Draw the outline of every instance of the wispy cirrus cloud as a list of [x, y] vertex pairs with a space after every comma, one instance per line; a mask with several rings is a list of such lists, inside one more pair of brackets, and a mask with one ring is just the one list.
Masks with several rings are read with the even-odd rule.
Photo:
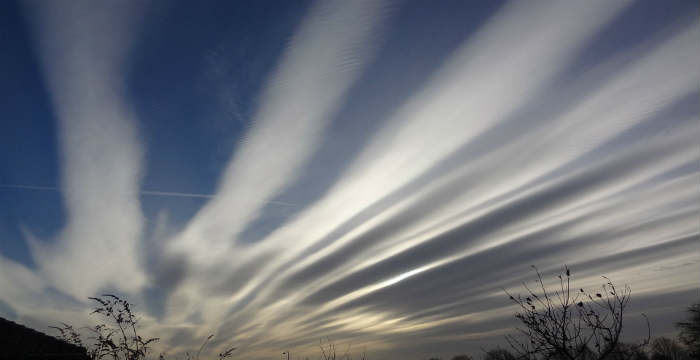
[[[325, 264], [336, 266], [350, 259], [342, 249], [343, 242], [355, 250], [375, 242], [376, 237], [364, 237], [360, 234], [393, 222], [393, 229], [408, 233], [426, 225], [416, 221], [421, 217], [410, 210], [418, 208], [413, 200], [419, 193], [415, 187], [407, 191], [400, 191], [445, 158], [495, 123], [502, 121], [513, 111], [528, 101], [527, 93], [537, 91], [549, 80], [566, 64], [566, 56], [570, 56], [603, 24], [622, 8], [620, 3], [609, 8], [591, 9], [591, 17], [577, 17], [569, 7], [529, 6], [513, 4], [505, 8], [460, 48], [420, 91], [399, 108], [354, 162], [348, 166], [345, 176], [338, 181], [326, 197], [311, 207], [293, 223], [281, 228], [266, 239], [285, 247], [287, 238], [304, 239], [301, 247], [298, 242], [288, 249], [289, 254], [297, 254], [317, 242], [334, 242], [333, 247], [305, 256], [290, 267], [303, 269], [297, 278], [314, 277], [312, 272], [321, 272]], [[578, 26], [578, 32], [552, 33], [548, 23], [533, 27], [530, 12], [534, 14], [551, 10], [553, 19]], [[445, 185], [440, 179], [445, 173], [433, 172], [422, 181], [434, 189]], [[438, 206], [433, 206], [423, 220], [434, 221], [437, 216]], [[391, 217], [393, 213], [406, 219], [399, 226]], [[353, 224], [342, 234], [335, 231], [349, 222]], [[526, 39], [512, 37], [514, 33], [525, 34]], [[533, 77], [530, 69], [543, 69]], [[448, 195], [455, 201], [459, 191]], [[341, 275], [348, 268], [336, 268]], [[378, 204], [381, 210], [371, 210]]]
[[[694, 25], [679, 26], [673, 34], [657, 39], [653, 46], [629, 50], [592, 67], [575, 81], [569, 81], [568, 67], [606, 24], [626, 9], [620, 2], [592, 6], [538, 4], [508, 5], [448, 61], [418, 93], [397, 110], [326, 196], [265, 238], [261, 245], [282, 249], [274, 260], [263, 258], [251, 274], [253, 280], [233, 297], [232, 305], [242, 302], [243, 310], [233, 312], [229, 322], [240, 325], [243, 320], [261, 324], [242, 330], [226, 325], [242, 341], [258, 348], [290, 333], [309, 338], [340, 329], [367, 340], [402, 328], [415, 330], [453, 324], [475, 315], [469, 306], [480, 297], [493, 295], [504, 283], [496, 281], [526, 262], [558, 267], [562, 262], [586, 264], [602, 254], [642, 256], [637, 250], [662, 241], [683, 243], [659, 262], [687, 261], [687, 250], [697, 236], [696, 204], [660, 221], [665, 226], [652, 229], [632, 224], [657, 223], [652, 209], [677, 206], [688, 194], [697, 173], [673, 185], [680, 196], [671, 196], [662, 175], [697, 161], [696, 124], [691, 113], [669, 119], [662, 133], [650, 133], [644, 129], [661, 120], [657, 116], [696, 92], [697, 71], [692, 70]], [[633, 260], [614, 266], [617, 257], [608, 259], [620, 278], [639, 271]], [[663, 290], [661, 283], [635, 278], [640, 291], [652, 294]], [[438, 309], [449, 305], [464, 312], [460, 317], [451, 312], [414, 315], [422, 309]], [[426, 298], [418, 294], [438, 294], [438, 285], [452, 288], [455, 294]], [[628, 202], [650, 191], [655, 194], [636, 206]], [[594, 283], [597, 273], [585, 272], [583, 283]], [[695, 280], [691, 275], [675, 286], [687, 287]], [[493, 271], [493, 257], [499, 258], [503, 270]], [[494, 276], [471, 278], [489, 269]], [[484, 296], [466, 290], [475, 284]], [[566, 32], [551, 31], [565, 26]], [[537, 22], [541, 16], [551, 20]]]
[[[208, 307], [196, 298], [198, 293], [214, 284], [228, 280], [233, 272], [254, 276], [256, 267], [245, 270], [261, 256], [267, 260], [268, 243], [261, 247], [236, 246], [237, 234], [260, 214], [264, 205], [298, 177], [301, 170], [317, 147], [329, 122], [345, 101], [345, 96], [367, 63], [371, 60], [378, 41], [382, 20], [386, 15], [386, 3], [374, 1], [345, 2], [341, 1], [320, 2], [313, 6], [292, 38], [263, 91], [260, 104], [250, 126], [222, 175], [216, 195], [168, 245], [168, 251], [184, 254], [190, 266], [188, 283], [179, 289], [188, 294], [193, 307], [209, 321], [217, 323], [224, 306], [218, 299], [216, 305]], [[237, 280], [242, 286], [247, 282], [243, 277]], [[231, 263], [231, 257], [243, 260]]]
[[[531, 264], [537, 264], [548, 279], [566, 262], [580, 287], [599, 286], [601, 274], [632, 286], [636, 300], [630, 312], [649, 311], [658, 317], [660, 333], [671, 329], [658, 298], [685, 305], [698, 283], [699, 144], [697, 19], [678, 13], [642, 35], [623, 38], [646, 13], [642, 2], [509, 2], [488, 10], [480, 26], [465, 32], [463, 42], [447, 41], [436, 56], [426, 40], [401, 39], [398, 13], [427, 28], [443, 26], [442, 18], [429, 19], [432, 10], [411, 4], [388, 4], [366, 1], [334, 1], [314, 3], [291, 38], [259, 95], [250, 124], [222, 172], [216, 194], [165, 192], [140, 187], [144, 153], [138, 129], [139, 121], [129, 108], [122, 77], [128, 70], [131, 20], [141, 12], [127, 3], [30, 4], [41, 55], [60, 126], [62, 176], [60, 187], [65, 199], [69, 222], [54, 241], [32, 240], [37, 272], [0, 256], [0, 287], [13, 289], [0, 294], [1, 305], [27, 318], [32, 308], [55, 304], [58, 310], [41, 313], [49, 320], [79, 315], [80, 305], [61, 297], [66, 294], [81, 299], [109, 286], [147, 305], [143, 330], [163, 338], [160, 347], [172, 354], [197, 347], [208, 334], [216, 333], [211, 352], [233, 343], [241, 356], [267, 359], [283, 350], [310, 356], [318, 339], [327, 336], [383, 359], [447, 355], [499, 341], [512, 325], [512, 310], [501, 289], [517, 291]], [[208, 200], [190, 220], [174, 224], [165, 213], [147, 225], [141, 213], [139, 194]], [[270, 216], [269, 204], [293, 207], [293, 213], [257, 233], [256, 223]], [[425, 73], [413, 80], [413, 60], [395, 61], [403, 57], [419, 56]], [[388, 96], [384, 91], [399, 87], [391, 76], [406, 76], [398, 84], [416, 86]], [[359, 116], [357, 126], [336, 126]], [[295, 191], [295, 202], [287, 204], [285, 193]], [[227, 71], [216, 71], [217, 81], [224, 82]], [[399, 43], [386, 44], [387, 32]], [[392, 86], [367, 86], [379, 80]], [[45, 296], [41, 304], [27, 300]], [[246, 231], [254, 241], [243, 240]]]
[[138, 260], [138, 243], [142, 234], [143, 223], [138, 196], [142, 166], [143, 150], [139, 139], [135, 117], [125, 97], [124, 76], [132, 27], [136, 25], [139, 9], [137, 4], [114, 1], [103, 2], [75, 1], [70, 3], [32, 2], [26, 4], [30, 20], [34, 26], [39, 51], [59, 126], [59, 135], [61, 167], [61, 184], [69, 222], [54, 241], [45, 242], [31, 238], [32, 252], [43, 276], [56, 288], [82, 299], [94, 295], [98, 290], [112, 287], [133, 292], [143, 285], [145, 278]]
[[263, 205], [297, 177], [301, 168], [316, 148], [330, 119], [343, 103], [345, 95], [365, 64], [371, 59], [385, 5], [381, 2], [360, 1], [356, 2], [330, 1], [317, 4], [295, 33], [272, 76], [268, 79], [259, 108], [233, 157], [222, 175], [216, 197], [202, 209], [178, 239], [195, 258], [204, 250], [205, 262], [211, 261], [211, 249], [227, 249], [245, 225], [259, 214]]

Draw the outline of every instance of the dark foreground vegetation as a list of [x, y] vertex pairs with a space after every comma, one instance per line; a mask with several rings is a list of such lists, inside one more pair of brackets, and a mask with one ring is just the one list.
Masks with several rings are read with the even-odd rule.
[[16, 323], [12, 321], [0, 318], [0, 360], [46, 359], [87, 360], [89, 360], [85, 349], [66, 342]]
[[[665, 337], [651, 338], [650, 327], [648, 337], [638, 343], [626, 343], [621, 341], [625, 311], [630, 299], [631, 290], [627, 285], [619, 289], [608, 277], [598, 291], [590, 292], [572, 285], [570, 269], [564, 267], [564, 272], [557, 277], [558, 284], [552, 288], [547, 287], [540, 272], [536, 269], [535, 287], [523, 284], [525, 295], [513, 295], [504, 290], [519, 309], [515, 316], [521, 322], [515, 333], [506, 337], [510, 349], [500, 348], [485, 350], [477, 358], [467, 355], [456, 355], [451, 360], [661, 360], [683, 360], [700, 359], [700, 301], [687, 309], [687, 319], [677, 324], [679, 331], [678, 340]], [[70, 324], [52, 327], [58, 331], [60, 339], [85, 349], [89, 359], [140, 360], [150, 357], [151, 346], [159, 338], [144, 338], [138, 332], [138, 319], [133, 312], [129, 302], [115, 295], [107, 294], [92, 299], [97, 304], [93, 312], [103, 320], [99, 325], [87, 329], [91, 336], [84, 337]], [[353, 360], [350, 353], [338, 354], [332, 342], [321, 343], [319, 358], [323, 360]], [[188, 360], [198, 359], [212, 336], [209, 336], [197, 351], [185, 354]], [[233, 357], [236, 347], [231, 347], [218, 354], [218, 359]], [[165, 359], [161, 353], [157, 358]], [[366, 359], [363, 353], [360, 360]]]

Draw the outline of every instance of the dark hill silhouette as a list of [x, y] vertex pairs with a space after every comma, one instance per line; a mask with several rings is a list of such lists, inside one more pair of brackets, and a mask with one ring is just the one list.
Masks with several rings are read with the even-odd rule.
[[63, 341], [56, 338], [0, 317], [0, 360], [47, 359], [76, 360], [89, 360], [86, 349]]

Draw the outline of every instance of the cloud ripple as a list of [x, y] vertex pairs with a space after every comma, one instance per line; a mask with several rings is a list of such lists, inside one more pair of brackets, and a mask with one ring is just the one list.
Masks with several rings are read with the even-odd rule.
[[[639, 5], [626, 2], [507, 2], [444, 58], [434, 60], [434, 67], [412, 89], [382, 105], [382, 86], [365, 86], [388, 45], [385, 36], [401, 6], [372, 1], [329, 1], [312, 6], [268, 78], [252, 121], [223, 171], [216, 194], [185, 224], [170, 224], [164, 215], [145, 234], [138, 196], [143, 153], [136, 120], [120, 93], [119, 76], [128, 47], [128, 31], [107, 32], [102, 26], [120, 28], [138, 10], [122, 9], [105, 23], [99, 21], [102, 9], [72, 7], [37, 11], [38, 38], [61, 126], [62, 169], [69, 223], [55, 243], [32, 242], [39, 269], [35, 272], [0, 256], [0, 286], [14, 289], [0, 298], [18, 314], [29, 313], [32, 304], [20, 305], [31, 294], [46, 293], [51, 287], [80, 299], [110, 286], [155, 306], [144, 318], [145, 331], [164, 335], [162, 346], [172, 354], [192, 347], [212, 332], [217, 333], [212, 352], [229, 343], [250, 359], [277, 356], [283, 349], [299, 355], [324, 336], [386, 358], [478, 347], [477, 342], [496, 342], [513, 324], [502, 288], [514, 289], [531, 277], [527, 266], [537, 264], [548, 277], [567, 263], [582, 286], [597, 286], [603, 274], [630, 285], [640, 300], [633, 311], [652, 309], [661, 293], [683, 306], [698, 283], [700, 147], [697, 101], [699, 84], [697, 19], [679, 14], [640, 38], [598, 55], [608, 33], [639, 15]], [[382, 115], [376, 124], [337, 135], [334, 121], [353, 121], [348, 114]], [[256, 226], [278, 206], [294, 206], [293, 212], [264, 229]], [[66, 314], [83, 308], [52, 296]], [[289, 188], [299, 192], [294, 203], [283, 202]], [[315, 191], [315, 175], [327, 182], [323, 191]], [[91, 33], [116, 34], [104, 42]], [[379, 108], [355, 110], [366, 102]], [[370, 92], [353, 101], [360, 88]], [[79, 11], [90, 11], [91, 17], [79, 17]], [[149, 249], [144, 260], [138, 250]], [[61, 28], [66, 21], [76, 28]]]

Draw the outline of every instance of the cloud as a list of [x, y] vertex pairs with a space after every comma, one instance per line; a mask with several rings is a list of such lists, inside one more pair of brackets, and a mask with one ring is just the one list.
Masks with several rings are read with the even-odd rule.
[[[506, 7], [463, 45], [416, 95], [398, 108], [354, 162], [348, 165], [343, 177], [331, 189], [326, 196], [300, 215], [299, 219], [271, 234], [265, 241], [278, 243], [284, 247], [286, 238], [305, 239], [300, 245], [297, 241], [287, 252], [304, 255], [294, 266], [301, 267], [326, 256], [328, 252], [320, 251], [310, 254], [305, 249], [310, 246], [326, 247], [331, 240], [338, 246], [352, 238], [352, 234], [341, 234], [331, 239], [325, 237], [361, 211], [414, 179], [484, 130], [528, 100], [523, 94], [537, 89], [556, 73], [556, 63], [564, 64], [566, 60], [552, 52], [572, 52], [596, 30], [598, 26], [614, 15], [614, 9], [586, 9], [599, 12], [596, 16], [578, 18], [580, 30], [554, 35], [550, 30], [551, 24], [533, 27], [529, 15], [542, 11], [552, 11], [552, 18], [565, 23], [574, 12], [566, 13], [566, 8], [527, 6], [523, 4]], [[415, 194], [415, 189], [389, 204], [397, 213], [411, 206], [397, 207], [399, 202], [408, 203]], [[386, 216], [386, 207], [383, 214], [372, 212], [366, 218], [376, 223], [384, 221], [380, 216]], [[353, 232], [363, 231], [362, 226], [373, 226], [365, 221], [350, 226]], [[513, 33], [524, 33], [533, 39], [530, 43], [522, 39], [514, 40]], [[543, 68], [543, 74], [532, 78], [529, 67]], [[429, 180], [432, 186], [439, 187], [439, 174], [431, 174]], [[521, 84], [522, 90], [516, 90], [517, 84]], [[518, 49], [527, 45], [527, 51]], [[506, 54], [522, 54], [515, 57]], [[512, 71], [512, 76], [503, 72]], [[506, 83], [499, 79], [510, 79]]]
[[[494, 342], [510, 329], [513, 309], [501, 289], [514, 289], [533, 277], [528, 265], [536, 264], [549, 281], [565, 262], [581, 287], [599, 287], [601, 274], [619, 283], [629, 283], [645, 304], [666, 293], [680, 304], [697, 285], [700, 262], [697, 255], [700, 169], [698, 110], [697, 19], [675, 21], [602, 54], [592, 53], [612, 30], [640, 14], [637, 6], [622, 2], [511, 2], [503, 5], [459, 45], [428, 60], [434, 67], [396, 97], [381, 93], [392, 86], [364, 86], [373, 81], [393, 82], [390, 77], [369, 77], [387, 64], [374, 58], [386, 55], [385, 29], [400, 23], [389, 21], [390, 6], [376, 1], [333, 1], [314, 4], [291, 39], [264, 87], [251, 124], [225, 167], [215, 195], [140, 190], [143, 154], [137, 120], [129, 108], [122, 77], [128, 64], [131, 26], [140, 13], [138, 6], [119, 2], [54, 4], [34, 3], [30, 6], [46, 76], [60, 123], [61, 181], [69, 223], [55, 239], [30, 241], [39, 268], [36, 272], [0, 256], [0, 287], [13, 289], [0, 295], [0, 306], [28, 319], [32, 308], [54, 303], [65, 314], [76, 314], [81, 305], [69, 301], [65, 294], [81, 299], [105, 288], [117, 288], [146, 305], [144, 331], [164, 338], [161, 345], [170, 355], [197, 347], [211, 332], [217, 334], [210, 347], [212, 353], [228, 345], [238, 346], [239, 357], [268, 358], [286, 349], [301, 356], [309, 345], [326, 336], [387, 358], [470, 347], [478, 350], [477, 342]], [[146, 232], [138, 195], [209, 197], [205, 206], [188, 222], [173, 224], [163, 213]], [[312, 191], [321, 182], [324, 190], [301, 192], [293, 214], [262, 230], [254, 225], [269, 215], [267, 204], [289, 205], [281, 194], [299, 188]], [[379, 120], [370, 126], [332, 127], [358, 114]], [[397, 62], [391, 74], [409, 73], [413, 61]], [[46, 310], [39, 315], [59, 320], [59, 311]], [[382, 109], [354, 109], [365, 102]], [[242, 239], [249, 230], [256, 241]]]
[[[270, 263], [269, 249], [248, 249], [234, 246], [237, 234], [262, 211], [264, 205], [273, 201], [273, 197], [296, 178], [317, 147], [331, 118], [345, 101], [345, 96], [366, 64], [372, 59], [378, 38], [378, 30], [386, 11], [384, 3], [373, 1], [331, 1], [319, 3], [313, 7], [290, 41], [276, 69], [268, 80], [252, 124], [223, 173], [216, 195], [170, 243], [169, 250], [174, 253], [186, 254], [193, 267], [188, 284], [183, 286], [180, 295], [195, 300], [192, 305], [203, 308], [208, 321], [218, 321], [220, 312], [227, 306], [220, 303], [209, 308], [196, 299], [197, 289], [207, 292], [227, 289], [227, 295], [247, 284], [246, 274], [253, 276], [257, 267]], [[252, 260], [231, 263], [232, 258]], [[202, 286], [202, 279], [206, 279], [207, 284]], [[192, 311], [183, 311], [183, 317]]]
[[[412, 233], [411, 227], [426, 227], [419, 222], [422, 218], [433, 222], [440, 206], [454, 204], [458, 207], [465, 203], [472, 205], [487, 202], [501, 191], [517, 189], [571, 161], [595, 143], [603, 143], [634, 123], [627, 120], [638, 115], [631, 113], [626, 116], [611, 117], [617, 121], [599, 122], [607, 125], [605, 129], [594, 135], [586, 132], [593, 131], [598, 123], [588, 125], [587, 119], [605, 116], [602, 112], [606, 111], [605, 103], [615, 97], [617, 104], [623, 98], [640, 99], [637, 94], [631, 93], [621, 96], [619, 92], [613, 93], [614, 89], [631, 85], [626, 83], [633, 79], [644, 79], [648, 83], [638, 84], [640, 91], [651, 96], [658, 95], [662, 99], [664, 88], [659, 88], [659, 93], [651, 94], [648, 89], [660, 81], [681, 96], [693, 90], [693, 78], [683, 75], [689, 64], [679, 67], [671, 61], [689, 59], [688, 55], [683, 55], [682, 44], [687, 41], [689, 32], [681, 32], [677, 41], [660, 48], [637, 67], [633, 67], [628, 76], [622, 75], [619, 80], [597, 91], [595, 98], [580, 105], [579, 109], [585, 106], [592, 110], [593, 103], [600, 108], [601, 115], [592, 111], [578, 114], [576, 107], [562, 118], [555, 118], [547, 129], [510, 143], [492, 143], [499, 147], [490, 154], [481, 154], [475, 161], [476, 165], [465, 167], [461, 175], [442, 183], [437, 179], [441, 174], [431, 173], [428, 178], [433, 189], [428, 189], [420, 196], [423, 200], [408, 201], [409, 196], [416, 196], [416, 191], [392, 198], [408, 203], [399, 207], [384, 219], [378, 220], [382, 213], [375, 211], [365, 217], [377, 223], [370, 225], [378, 230], [389, 226], [396, 231]], [[356, 249], [364, 243], [375, 245], [378, 239], [385, 238], [390, 234], [385, 232], [362, 242], [362, 237], [344, 233], [348, 246], [339, 246], [333, 253], [320, 253], [322, 259], [302, 271], [313, 271], [314, 266], [325, 263], [337, 264], [348, 261], [356, 252], [348, 250]], [[662, 65], [678, 69], [677, 76], [663, 80], [638, 74], [645, 72], [649, 73], [660, 65], [657, 59], [662, 56], [670, 63]], [[577, 119], [568, 114], [576, 114], [580, 128], [563, 136], [550, 136], [548, 132]], [[688, 162], [693, 160], [694, 143], [686, 137], [685, 154], [679, 160]], [[618, 111], [635, 111], [649, 113], [635, 102], [631, 102], [628, 107], [620, 106]], [[570, 150], [569, 155], [559, 150], [555, 152], [537, 151], [536, 147]], [[516, 217], [526, 216], [527, 205], [511, 213]], [[660, 163], [659, 172], [673, 167], [677, 162]], [[403, 156], [404, 152], [394, 152], [396, 142], [382, 154], [399, 154]], [[347, 194], [367, 193], [360, 188], [351, 188]], [[329, 208], [318, 216], [339, 214]], [[387, 167], [378, 167], [378, 172], [388, 178], [394, 178], [383, 172]], [[517, 165], [518, 177], [508, 176]], [[361, 223], [354, 222], [351, 229], [356, 232]], [[571, 188], [578, 190], [583, 182], [578, 182]], [[374, 174], [368, 176], [357, 175], [361, 182]], [[549, 135], [552, 142], [567, 142], [558, 144], [546, 143]], [[616, 123], [625, 126], [618, 130], [613, 129]], [[691, 123], [686, 129], [692, 131], [696, 126]], [[329, 201], [337, 200], [338, 196], [328, 196]], [[374, 159], [379, 158], [383, 155], [378, 151]], [[389, 225], [401, 218], [405, 221]], [[342, 208], [349, 209], [347, 201]], [[641, 161], [650, 161], [645, 158], [637, 158]], [[576, 141], [581, 141], [581, 146], [576, 146]], [[648, 146], [640, 143], [637, 148]], [[397, 179], [407, 178], [398, 174]], [[428, 201], [430, 206], [420, 205]], [[320, 223], [326, 223], [320, 219], [314, 219]], [[340, 272], [345, 276], [347, 268]], [[564, 192], [555, 194], [560, 198]], [[406, 242], [402, 241], [400, 246], [406, 246]], [[388, 205], [396, 207], [396, 202]], [[463, 161], [470, 157], [462, 156]], [[528, 173], [529, 168], [536, 172]], [[369, 233], [377, 230], [364, 230]], [[503, 179], [510, 179], [506, 184]], [[486, 180], [484, 173], [490, 177]]]
[[55, 287], [80, 299], [94, 295], [98, 290], [109, 287], [131, 292], [138, 290], [144, 283], [145, 278], [138, 260], [138, 247], [143, 225], [138, 198], [143, 152], [138, 135], [136, 120], [124, 95], [125, 59], [128, 55], [130, 29], [134, 27], [139, 12], [135, 4], [116, 1], [101, 2], [74, 1], [65, 4], [36, 2], [27, 4], [29, 16], [34, 28], [45, 75], [59, 125], [59, 135], [61, 167], [61, 182], [68, 219], [67, 225], [56, 238], [48, 241], [30, 241], [31, 248], [42, 275]]
[[178, 239], [177, 246], [186, 246], [188, 252], [195, 255], [193, 260], [203, 257], [199, 262], [211, 262], [212, 249], [226, 250], [246, 224], [257, 216], [264, 204], [298, 176], [300, 169], [317, 147], [330, 118], [343, 103], [345, 95], [364, 66], [372, 57], [377, 28], [384, 12], [382, 2], [362, 1], [355, 2], [331, 1], [317, 4], [292, 38], [274, 73], [267, 82], [260, 105], [249, 128], [224, 172], [215, 198], [198, 213]]
[[[370, 333], [379, 337], [392, 329], [438, 329], [445, 324], [462, 322], [477, 301], [488, 307], [505, 278], [535, 262], [547, 268], [560, 267], [562, 262], [588, 264], [602, 254], [611, 254], [608, 265], [598, 264], [596, 269], [609, 269], [622, 280], [639, 271], [636, 261], [655, 262], [634, 252], [657, 242], [669, 250], [657, 259], [662, 262], [681, 262], [698, 231], [694, 217], [699, 208], [692, 204], [667, 217], [658, 217], [658, 208], [678, 208], [692, 193], [691, 183], [697, 180], [697, 167], [686, 179], [661, 180], [665, 174], [698, 161], [696, 113], [682, 113], [664, 118], [696, 91], [698, 73], [693, 63], [694, 24], [677, 27], [674, 33], [642, 48], [632, 48], [589, 69], [574, 82], [566, 82], [568, 66], [596, 34], [622, 7], [617, 3], [579, 9], [568, 3], [558, 7], [517, 4], [505, 7], [478, 34], [469, 39], [415, 96], [399, 107], [326, 195], [288, 223], [281, 226], [252, 248], [281, 248], [276, 260], [257, 271], [248, 285], [231, 298], [232, 305], [244, 300], [243, 308], [236, 306], [221, 331], [254, 348], [284, 340], [287, 333], [310, 339], [323, 333], [343, 333], [350, 337]], [[662, 283], [634, 278], [639, 292], [662, 291]], [[422, 309], [436, 309], [430, 317], [409, 317]], [[580, 281], [593, 283], [597, 274], [586, 274]], [[243, 319], [261, 325], [241, 328]], [[682, 288], [692, 284], [688, 278], [675, 285]], [[679, 236], [688, 236], [681, 246], [674, 246]], [[357, 327], [342, 321], [343, 317], [352, 318]], [[567, 27], [567, 32], [551, 32], [558, 27]], [[541, 22], [531, 20], [541, 16], [549, 20]]]
[[8, 259], [0, 255], [0, 269], [3, 269], [0, 273], [0, 285], [4, 290], [0, 299], [10, 304], [31, 304], [35, 301], [33, 296], [40, 293], [44, 289], [45, 285], [42, 279], [24, 266]]

